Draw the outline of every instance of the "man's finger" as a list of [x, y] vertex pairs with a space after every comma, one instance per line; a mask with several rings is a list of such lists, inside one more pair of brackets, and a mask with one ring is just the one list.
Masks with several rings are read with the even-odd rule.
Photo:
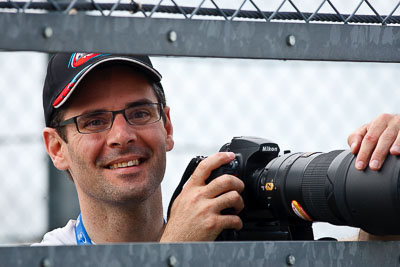
[[367, 132], [368, 126], [367, 124], [362, 126], [351, 134], [352, 135], [349, 135], [347, 142], [350, 147], [353, 154], [357, 154], [360, 148], [361, 144], [362, 141]]
[[235, 158], [235, 154], [231, 152], [219, 152], [201, 161], [193, 173], [188, 183], [196, 185], [204, 185], [206, 180], [210, 175], [213, 170], [223, 165], [228, 163], [234, 159]]
[[360, 170], [362, 170], [366, 167], [372, 153], [377, 145], [379, 138], [385, 129], [387, 125], [386, 126], [386, 122], [378, 121], [374, 121], [369, 125], [368, 130], [363, 139], [358, 153], [357, 155], [356, 164], [356, 168]]
[[244, 203], [243, 199], [240, 194], [236, 191], [231, 191], [221, 195], [214, 199], [214, 203], [213, 207], [214, 207], [216, 212], [220, 213], [223, 210], [231, 208], [234, 208], [235, 212], [235, 214], [238, 214], [244, 207]]
[[232, 191], [236, 191], [240, 193], [244, 190], [244, 183], [238, 178], [234, 176], [230, 175], [223, 175], [221, 176], [216, 178], [211, 181], [206, 187], [206, 191], [207, 197], [212, 198], [213, 198], [227, 192]]
[[222, 221], [221, 224], [224, 230], [225, 229], [233, 229], [238, 230], [242, 229], [243, 225], [242, 221], [239, 216], [235, 215], [222, 215], [218, 218]]
[[400, 155], [400, 129], [397, 134], [397, 137], [392, 146], [390, 149], [390, 153], [393, 155]]
[[369, 163], [369, 167], [373, 170], [379, 170], [389, 151], [393, 143], [396, 139], [397, 138], [398, 130], [391, 128], [387, 128], [382, 134], [379, 139], [375, 149], [371, 157], [371, 159]]

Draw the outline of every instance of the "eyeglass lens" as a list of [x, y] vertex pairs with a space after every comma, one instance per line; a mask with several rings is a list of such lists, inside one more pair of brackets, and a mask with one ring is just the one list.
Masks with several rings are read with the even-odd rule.
[[[109, 111], [105, 111], [103, 112], [99, 112], [82, 115], [77, 117], [76, 121], [78, 126], [79, 131], [83, 133], [90, 133], [102, 131], [111, 128], [115, 116], [114, 113], [121, 113], [121, 111], [117, 112]], [[144, 125], [152, 123], [158, 121], [161, 117], [159, 104], [154, 103], [152, 104], [146, 104], [130, 107], [123, 110], [125, 117], [129, 124], [134, 125]]]

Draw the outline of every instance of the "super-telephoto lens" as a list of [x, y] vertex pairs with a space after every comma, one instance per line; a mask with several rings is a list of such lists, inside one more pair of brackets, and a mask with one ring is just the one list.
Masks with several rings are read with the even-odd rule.
[[289, 218], [294, 215], [305, 220], [322, 221], [338, 225], [347, 225], [361, 228], [370, 233], [382, 235], [389, 234], [400, 234], [400, 157], [389, 155], [379, 171], [373, 171], [368, 168], [362, 172], [355, 168], [355, 156], [348, 150], [337, 150], [326, 153], [289, 153], [271, 160], [262, 172], [258, 172], [255, 180], [257, 184], [256, 188], [265, 187], [257, 192], [257, 196], [261, 205], [267, 205], [276, 213], [279, 218]]

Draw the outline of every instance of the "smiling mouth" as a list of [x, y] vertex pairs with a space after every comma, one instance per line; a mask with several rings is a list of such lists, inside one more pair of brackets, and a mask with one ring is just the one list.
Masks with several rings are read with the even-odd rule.
[[132, 160], [125, 162], [121, 162], [117, 163], [107, 166], [108, 169], [113, 169], [124, 168], [133, 166], [137, 166], [139, 165], [141, 161], [138, 159], [134, 159], [136, 160]]

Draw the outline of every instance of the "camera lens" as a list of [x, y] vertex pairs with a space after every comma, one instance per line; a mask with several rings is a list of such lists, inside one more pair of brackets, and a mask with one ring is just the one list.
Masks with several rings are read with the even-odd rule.
[[276, 158], [269, 162], [262, 172], [258, 173], [255, 180], [258, 189], [257, 196], [259, 204], [268, 206], [277, 218], [285, 218], [290, 221], [300, 218], [304, 220], [321, 221], [339, 225], [345, 225], [357, 227], [374, 234], [400, 234], [400, 201], [399, 197], [400, 187], [399, 179], [400, 171], [400, 158], [389, 154], [379, 172], [368, 169], [361, 171], [355, 169], [355, 156], [349, 151], [337, 150], [326, 153], [290, 153]]

